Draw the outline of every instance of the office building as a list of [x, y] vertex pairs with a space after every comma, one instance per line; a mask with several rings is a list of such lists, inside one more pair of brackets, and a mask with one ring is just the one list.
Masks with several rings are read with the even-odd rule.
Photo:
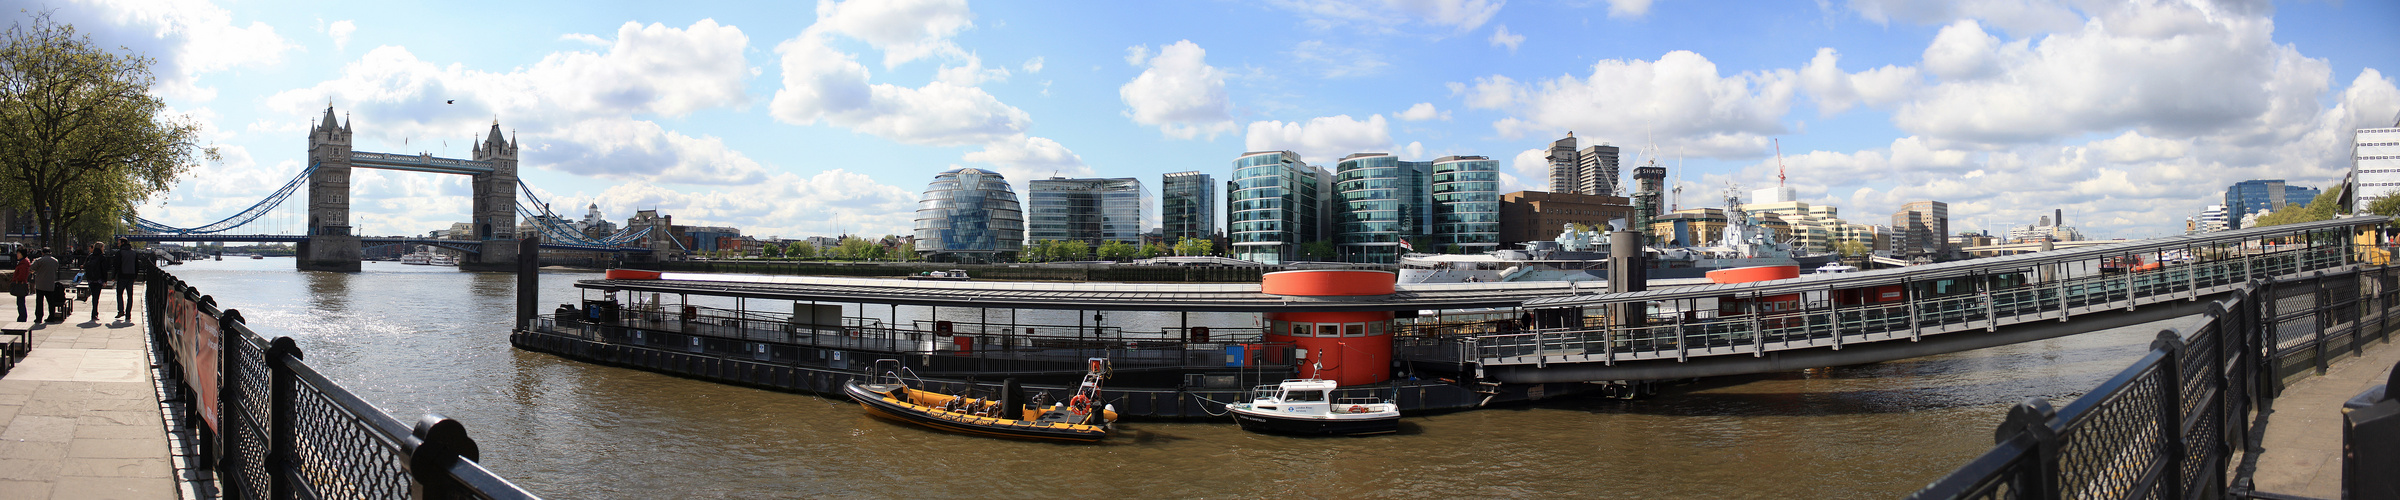
[[1401, 240], [1419, 241], [1431, 232], [1428, 227], [1433, 218], [1428, 182], [1430, 178], [1431, 163], [1403, 161], [1388, 153], [1356, 153], [1337, 161], [1334, 173], [1335, 212], [1333, 216], [1336, 249], [1343, 262], [1394, 263], [1403, 252]]
[[1620, 148], [1605, 143], [1578, 149], [1578, 141], [1570, 131], [1566, 137], [1554, 142], [1546, 157], [1551, 168], [1550, 191], [1556, 193], [1610, 196], [1619, 195], [1620, 185]]
[[2228, 229], [2247, 227], [2247, 223], [2240, 222], [2243, 218], [2281, 210], [2289, 206], [2305, 206], [2320, 193], [2318, 189], [2287, 185], [2283, 179], [2241, 181], [2229, 187], [2224, 194], [2225, 205], [2228, 221], [2234, 221]]
[[1499, 239], [1499, 223], [1498, 162], [1483, 156], [1447, 156], [1432, 161], [1431, 188], [1433, 215], [1431, 233], [1433, 244], [1440, 248], [1417, 249], [1428, 252], [1480, 253], [1496, 250]]
[[1627, 198], [1616, 196], [1601, 196], [1533, 191], [1520, 191], [1500, 195], [1499, 242], [1502, 246], [1514, 247], [1517, 243], [1554, 240], [1569, 223], [1605, 231], [1610, 230], [1612, 221], [1630, 228], [1632, 208]]
[[2363, 213], [2374, 201], [2400, 192], [2400, 118], [2396, 118], [2392, 127], [2359, 129], [2355, 131], [2352, 160], [2352, 178], [2357, 188], [2355, 199], [2355, 209]]
[[1167, 173], [1162, 176], [1160, 206], [1164, 243], [1171, 245], [1186, 238], [1205, 240], [1214, 237], [1218, 226], [1217, 214], [1219, 206], [1216, 201], [1218, 186], [1210, 175], [1196, 171]]
[[1095, 247], [1111, 241], [1139, 244], [1146, 230], [1145, 207], [1151, 203], [1150, 194], [1136, 178], [1055, 178], [1029, 181], [1024, 214], [1026, 240], [1035, 242], [1079, 240]]
[[1019, 200], [1004, 177], [993, 171], [975, 168], [958, 168], [939, 173], [922, 194], [914, 226], [917, 251], [930, 261], [965, 262], [992, 262], [1013, 260], [1022, 249], [1026, 226]]
[[1920, 255], [1939, 254], [1945, 250], [1949, 230], [1947, 216], [1947, 204], [1939, 201], [1918, 201], [1904, 204], [1893, 216], [1892, 252], [1899, 255]]
[[1324, 169], [1307, 164], [1295, 153], [1288, 151], [1247, 152], [1234, 161], [1234, 178], [1229, 184], [1227, 197], [1228, 235], [1234, 258], [1273, 265], [1300, 260], [1300, 244], [1327, 240], [1327, 209], [1331, 176]]

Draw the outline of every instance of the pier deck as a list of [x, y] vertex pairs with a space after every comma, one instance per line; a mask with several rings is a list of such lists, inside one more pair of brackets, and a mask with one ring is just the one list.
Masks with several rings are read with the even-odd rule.
[[2251, 475], [2254, 490], [2258, 492], [2331, 499], [2342, 497], [2342, 408], [2346, 401], [2371, 387], [2385, 383], [2400, 360], [2400, 348], [2387, 341], [2364, 345], [2360, 357], [2333, 359], [2324, 375], [2295, 381], [2277, 397], [2271, 412], [2264, 416], [2263, 450], [2256, 458], [2256, 469]]

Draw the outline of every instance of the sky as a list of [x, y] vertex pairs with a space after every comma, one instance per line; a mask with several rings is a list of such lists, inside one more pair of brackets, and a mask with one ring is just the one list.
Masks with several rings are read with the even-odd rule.
[[[197, 165], [171, 190], [141, 206], [142, 216], [186, 228], [217, 221], [254, 204], [305, 168], [307, 130], [330, 107], [355, 130], [354, 150], [464, 158], [495, 123], [520, 144], [520, 177], [559, 213], [578, 218], [592, 203], [614, 221], [654, 208], [684, 224], [737, 226], [754, 237], [908, 234], [919, 194], [936, 173], [961, 166], [996, 170], [1016, 184], [1048, 177], [1137, 177], [1155, 192], [1161, 173], [1196, 170], [1225, 181], [1243, 151], [1290, 150], [1325, 168], [1351, 152], [1390, 152], [1411, 160], [1477, 154], [1501, 160], [1504, 192], [1547, 188], [1543, 148], [1566, 134], [1623, 148], [1625, 168], [1657, 161], [1684, 190], [1677, 207], [1720, 206], [1723, 191], [1776, 186], [1779, 171], [1804, 202], [1835, 205], [1853, 223], [1884, 223], [1906, 201], [1946, 201], [1955, 231], [2005, 231], [2057, 210], [2091, 237], [2171, 236], [2235, 181], [2272, 178], [2309, 186], [2331, 186], [2348, 170], [2353, 130], [2399, 121], [2400, 1], [1821, 0], [1812, 2], [1404, 0], [1201, 0], [1181, 2], [975, 2], [944, 0], [777, 2], [346, 2], [247, 0], [3, 0], [15, 26], [44, 11], [103, 45], [154, 59], [155, 94], [198, 125], [222, 159]], [[353, 174], [352, 225], [366, 235], [421, 234], [467, 220], [470, 193], [464, 176], [359, 169]], [[299, 233], [305, 216], [295, 201], [240, 233]]]

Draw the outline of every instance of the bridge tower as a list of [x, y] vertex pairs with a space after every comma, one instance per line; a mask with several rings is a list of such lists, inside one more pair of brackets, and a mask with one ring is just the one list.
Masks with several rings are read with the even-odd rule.
[[482, 251], [460, 265], [464, 270], [511, 270], [515, 268], [519, 245], [515, 237], [518, 152], [518, 144], [504, 137], [496, 119], [485, 140], [473, 150], [472, 160], [488, 163], [492, 168], [491, 174], [473, 174], [471, 182], [473, 205], [471, 215], [476, 239], [481, 241]]
[[314, 169], [309, 178], [307, 240], [300, 244], [295, 260], [297, 269], [345, 272], [360, 272], [362, 248], [358, 235], [353, 233], [350, 221], [350, 183], [353, 146], [351, 127], [336, 122], [333, 108], [329, 105], [320, 124], [312, 127], [309, 140], [309, 160]]

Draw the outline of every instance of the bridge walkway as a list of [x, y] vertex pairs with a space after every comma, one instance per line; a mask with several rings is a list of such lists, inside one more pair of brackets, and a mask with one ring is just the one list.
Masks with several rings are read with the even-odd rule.
[[[2370, 229], [2390, 218], [2364, 217], [1914, 267], [1766, 282], [1540, 299], [1525, 303], [1537, 330], [1457, 338], [1405, 339], [1400, 345], [1401, 358], [1421, 362], [1449, 362], [1502, 371], [1501, 380], [1525, 382], [1674, 378], [1785, 370], [1775, 358], [1804, 357], [1828, 365], [1864, 363], [1999, 345], [2110, 327], [2134, 319], [2195, 312], [2200, 299], [2229, 292], [2251, 281], [2318, 273], [2335, 273], [2389, 262], [2390, 249], [2357, 244], [2372, 241]], [[2076, 318], [2126, 317], [2121, 321], [2069, 322]], [[1639, 321], [1627, 321], [1614, 311], [1639, 310]]]

